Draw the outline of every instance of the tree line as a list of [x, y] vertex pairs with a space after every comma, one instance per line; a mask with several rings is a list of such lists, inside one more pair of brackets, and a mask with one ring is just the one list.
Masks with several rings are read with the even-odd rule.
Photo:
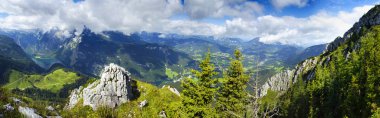
[[[247, 86], [250, 79], [250, 76], [246, 72], [242, 63], [243, 59], [242, 53], [238, 50], [234, 50], [234, 58], [231, 59], [229, 66], [226, 70], [222, 71], [222, 77], [218, 76], [219, 74], [216, 70], [215, 65], [211, 61], [211, 56], [210, 51], [207, 52], [204, 59], [200, 61], [199, 70], [191, 70], [194, 76], [186, 78], [180, 82], [183, 88], [182, 95], [182, 101], [181, 112], [180, 116], [187, 117], [197, 117], [201, 118], [206, 117], [229, 117], [227, 118], [236, 117], [249, 117], [268, 116], [272, 115], [274, 110], [269, 110], [269, 108], [265, 110], [259, 110], [260, 108], [257, 97], [254, 95], [250, 95], [247, 90]], [[257, 83], [254, 88], [257, 89]]]

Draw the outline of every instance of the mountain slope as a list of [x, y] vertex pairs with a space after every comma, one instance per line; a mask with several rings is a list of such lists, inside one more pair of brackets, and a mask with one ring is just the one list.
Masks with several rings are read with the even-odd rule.
[[75, 33], [76, 31], [71, 32], [58, 30], [59, 29], [54, 29], [54, 28], [50, 30], [45, 32], [44, 31], [36, 30], [4, 30], [0, 31], [0, 34], [5, 35], [12, 38], [37, 64], [46, 69], [50, 68], [54, 63], [61, 63], [54, 57], [56, 56], [55, 52], [60, 49], [63, 45], [64, 44], [70, 42], [73, 37], [75, 37]]
[[181, 72], [183, 68], [190, 66], [192, 59], [185, 54], [176, 52], [167, 46], [157, 44], [147, 43], [138, 39], [138, 37], [124, 35], [124, 34], [116, 32], [111, 32], [95, 33], [88, 29], [86, 29], [77, 37], [75, 46], [67, 44], [57, 52], [57, 59], [69, 67], [88, 74], [97, 75], [105, 64], [111, 63], [115, 63], [124, 67], [134, 75], [143, 80], [158, 85], [166, 81], [170, 81], [165, 74], [166, 68], [176, 69], [174, 70]]
[[101, 74], [101, 79], [93, 82], [86, 86], [80, 87], [72, 91], [68, 103], [62, 113], [63, 117], [124, 117], [158, 117], [161, 115], [175, 116], [179, 116], [179, 108], [181, 104], [181, 98], [177, 90], [173, 88], [165, 86], [161, 88], [157, 88], [156, 86], [150, 84], [135, 80], [131, 78], [131, 74], [123, 68], [115, 64], [111, 64], [104, 68]]
[[282, 93], [280, 99], [277, 103], [281, 108], [281, 116], [286, 117], [369, 117], [373, 114], [379, 114], [380, 97], [380, 75], [379, 52], [380, 46], [376, 43], [380, 41], [380, 6], [377, 5], [362, 17], [350, 30], [345, 33], [343, 37], [339, 37], [327, 46], [327, 48], [323, 54], [306, 60], [299, 64], [294, 70], [281, 73], [271, 79], [262, 87], [261, 96], [265, 95], [268, 90], [276, 91]]
[[288, 60], [288, 62], [295, 64], [294, 65], [307, 59], [308, 58], [317, 56], [323, 53], [326, 48], [327, 44], [319, 44], [321, 45], [317, 45], [311, 46], [307, 48], [306, 48], [301, 52], [297, 54], [296, 55], [298, 56], [290, 57]]
[[0, 36], [0, 79], [1, 77], [0, 83], [4, 83], [6, 80], [6, 72], [10, 70], [11, 69], [16, 69], [20, 71], [31, 72], [41, 72], [44, 70], [41, 68], [36, 64], [33, 61], [11, 38], [4, 36]]
[[[273, 75], [274, 73], [279, 72], [286, 68], [296, 65], [294, 64], [299, 62], [298, 56], [300, 58], [307, 58], [311, 55], [318, 55], [322, 53], [322, 51], [308, 52], [303, 52], [306, 53], [301, 55], [297, 54], [304, 49], [296, 46], [277, 44], [266, 44], [259, 41], [259, 38], [256, 38], [249, 41], [244, 41], [240, 39], [236, 38], [217, 38], [209, 36], [188, 36], [173, 34], [168, 34], [154, 33], [142, 32], [137, 34], [141, 37], [141, 41], [142, 40], [153, 43], [157, 43], [170, 46], [175, 50], [185, 53], [189, 55], [196, 60], [200, 60], [204, 53], [209, 49], [212, 53], [213, 63], [215, 63], [220, 71], [229, 64], [227, 62], [222, 60], [227, 60], [232, 57], [230, 54], [236, 49], [242, 50], [244, 57], [244, 62], [245, 67], [249, 70], [254, 70], [258, 72], [258, 77], [262, 79], [260, 79], [259, 83], [263, 83], [265, 79]], [[325, 47], [317, 46], [313, 49], [319, 50], [323, 50]], [[287, 61], [289, 60], [293, 61], [290, 63]], [[314, 53], [309, 55], [308, 53]]]

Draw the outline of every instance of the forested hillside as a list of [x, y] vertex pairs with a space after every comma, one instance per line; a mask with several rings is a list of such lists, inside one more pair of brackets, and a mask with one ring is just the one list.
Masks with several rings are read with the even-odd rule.
[[313, 58], [314, 62], [310, 65], [304, 65], [304, 69], [299, 74], [294, 76], [297, 81], [290, 82], [290, 88], [280, 95], [273, 99], [280, 109], [280, 113], [279, 116], [284, 117], [372, 117], [379, 117], [380, 109], [379, 110], [380, 98], [380, 63], [378, 63], [380, 60], [380, 45], [376, 42], [380, 42], [380, 26], [378, 25], [380, 6], [376, 6], [363, 16], [359, 22], [355, 24], [353, 28], [348, 31], [343, 38], [337, 38], [337, 40], [331, 43], [327, 51], [323, 54]]

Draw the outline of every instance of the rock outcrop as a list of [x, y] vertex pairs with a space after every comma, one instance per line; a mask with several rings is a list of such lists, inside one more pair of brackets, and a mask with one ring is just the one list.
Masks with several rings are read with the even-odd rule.
[[306, 80], [309, 80], [315, 77], [315, 73], [314, 71], [319, 61], [319, 58], [315, 57], [312, 58], [308, 59], [298, 64], [295, 69], [291, 70], [287, 70], [279, 73], [275, 75], [270, 78], [263, 84], [259, 90], [259, 94], [258, 92], [259, 97], [262, 97], [266, 95], [268, 90], [279, 91], [285, 91], [293, 84], [298, 81], [298, 77], [306, 78]]
[[[360, 18], [360, 20], [353, 25], [353, 27], [348, 30], [342, 37], [338, 37], [332, 42], [327, 45], [325, 50], [323, 54], [319, 57], [314, 57], [306, 60], [300, 63], [292, 70], [288, 70], [277, 74], [268, 79], [268, 80], [259, 90], [259, 94], [261, 97], [266, 95], [268, 89], [275, 91], [285, 91], [289, 88], [291, 84], [296, 82], [298, 78], [302, 78], [303, 81], [309, 81], [315, 77], [315, 69], [317, 65], [328, 65], [331, 60], [331, 56], [329, 53], [334, 51], [340, 46], [350, 40], [350, 41], [357, 42], [358, 40], [354, 40], [353, 36], [357, 36], [362, 32], [363, 28], [370, 28], [371, 26], [380, 25], [380, 6], [378, 5], [373, 8], [366, 14]], [[360, 48], [359, 42], [354, 44], [356, 45], [351, 46], [347, 46], [344, 50], [344, 56], [349, 59], [351, 52]]]
[[3, 108], [7, 111], [13, 111], [14, 109], [14, 107], [9, 103], [5, 105], [3, 105]]
[[180, 96], [180, 93], [176, 88], [172, 87], [169, 85], [167, 86], [165, 85], [161, 88], [167, 88], [172, 92], [177, 95]]
[[35, 109], [32, 108], [19, 106], [18, 109], [18, 111], [22, 114], [27, 118], [41, 118], [43, 117], [37, 114]]
[[364, 28], [366, 28], [377, 25], [380, 25], [380, 6], [378, 5], [377, 5], [369, 11], [365, 15], [361, 17], [359, 21], [354, 24], [353, 27], [348, 30], [343, 36], [344, 37], [337, 37], [333, 42], [329, 43], [326, 47], [325, 52], [331, 52], [338, 48], [337, 47], [341, 45], [349, 39], [355, 34], [358, 34]]
[[101, 79], [96, 81], [92, 83], [86, 87], [81, 87], [72, 91], [71, 96], [70, 94], [69, 102], [66, 107], [69, 109], [74, 107], [81, 100], [83, 100], [83, 106], [88, 105], [95, 109], [101, 106], [105, 106], [113, 108], [134, 98], [138, 95], [138, 91], [136, 86], [136, 82], [130, 78], [130, 73], [123, 68], [115, 64], [111, 63], [110, 65], [106, 66], [103, 70], [101, 74]]
[[268, 90], [279, 91], [283, 91], [288, 89], [291, 83], [295, 83], [291, 81], [293, 77], [295, 71], [293, 70], [287, 70], [282, 72], [281, 72], [271, 77], [268, 81], [264, 83], [259, 91], [258, 95], [261, 97], [266, 95]]

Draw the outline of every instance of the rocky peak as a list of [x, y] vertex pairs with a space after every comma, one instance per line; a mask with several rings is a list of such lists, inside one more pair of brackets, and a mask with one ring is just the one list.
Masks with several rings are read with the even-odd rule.
[[375, 7], [370, 10], [364, 15], [360, 18], [360, 20], [353, 25], [353, 27], [348, 30], [343, 36], [344, 37], [337, 37], [333, 42], [329, 43], [326, 47], [325, 52], [331, 52], [338, 48], [337, 47], [341, 45], [349, 39], [350, 39], [353, 34], [356, 34], [360, 32], [362, 28], [368, 28], [372, 26], [379, 25], [380, 25], [380, 5], [376, 5]]
[[105, 106], [113, 108], [134, 98], [138, 95], [138, 91], [135, 84], [136, 82], [130, 78], [130, 73], [123, 68], [115, 64], [111, 63], [110, 65], [106, 66], [103, 70], [101, 74], [101, 79], [94, 82], [89, 85], [85, 88], [81, 87], [78, 89], [73, 90], [70, 96], [68, 105], [65, 107], [69, 109], [72, 108], [83, 98], [83, 105], [88, 105], [95, 109], [100, 106]]
[[[361, 17], [359, 21], [354, 24], [353, 27], [348, 30], [342, 37], [338, 37], [332, 42], [327, 45], [323, 55], [318, 58], [316, 57], [308, 59], [300, 63], [296, 66], [294, 70], [290, 71], [285, 71], [276, 75], [272, 77], [261, 87], [259, 96], [264, 96], [268, 92], [266, 91], [270, 89], [276, 91], [286, 91], [290, 87], [289, 85], [296, 82], [298, 77], [301, 77], [305, 81], [312, 80], [315, 76], [315, 69], [317, 65], [327, 65], [331, 59], [330, 55], [325, 54], [336, 50], [340, 46], [345, 43], [349, 40], [351, 40], [353, 35], [359, 35], [363, 28], [369, 28], [376, 25], [380, 25], [380, 5], [376, 5], [375, 7], [370, 10], [366, 14]], [[349, 58], [350, 53], [347, 48], [351, 48], [351, 51], [359, 48], [358, 43], [357, 43], [352, 47], [347, 47], [344, 57]]]
[[292, 84], [296, 83], [298, 79], [298, 77], [307, 77], [303, 80], [309, 80], [315, 77], [315, 69], [317, 65], [317, 64], [321, 64], [322, 61], [318, 58], [316, 57], [315, 57], [305, 60], [297, 65], [295, 68], [295, 69], [290, 70], [286, 70], [275, 75], [271, 77], [263, 84], [259, 90], [259, 94], [258, 92], [259, 97], [262, 97], [266, 95], [268, 90], [276, 91], [279, 92], [288, 90], [288, 88], [290, 88]]

